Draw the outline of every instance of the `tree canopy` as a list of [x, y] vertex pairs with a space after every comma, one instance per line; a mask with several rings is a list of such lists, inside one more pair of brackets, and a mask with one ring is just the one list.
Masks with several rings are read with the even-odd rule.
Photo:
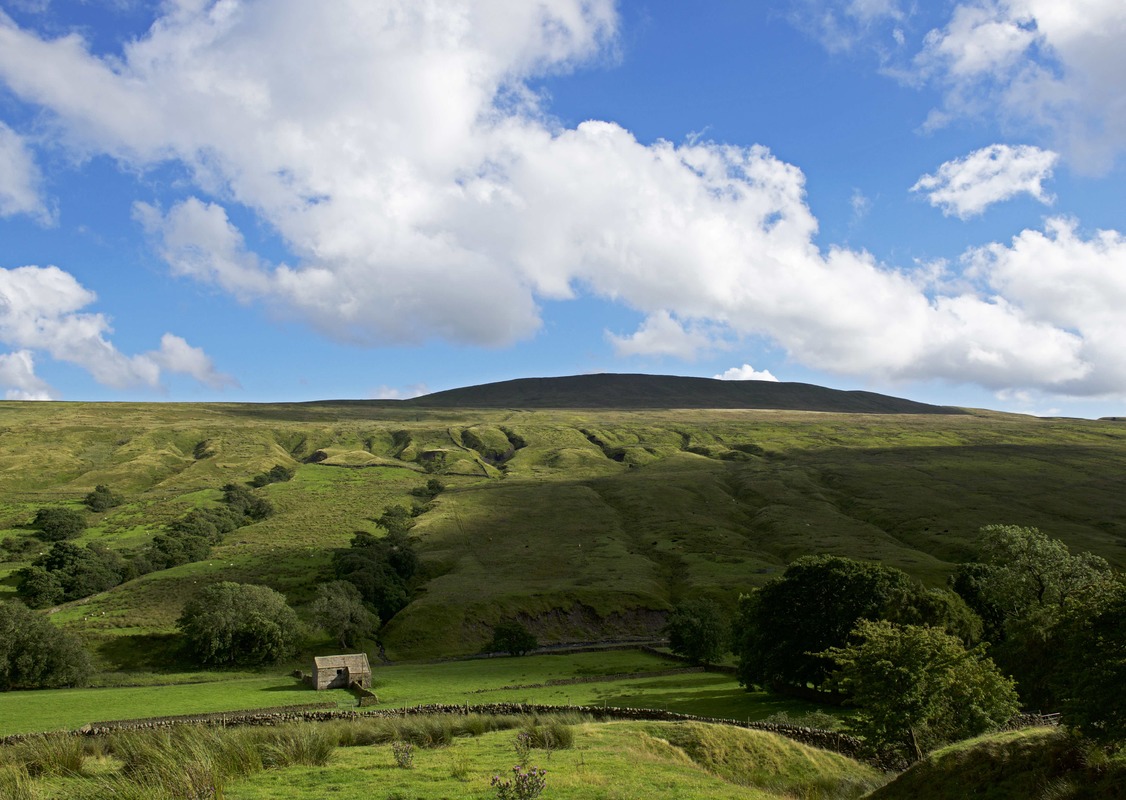
[[310, 610], [315, 624], [334, 638], [343, 647], [354, 647], [361, 639], [374, 637], [380, 626], [379, 617], [370, 611], [364, 604], [363, 597], [355, 585], [346, 581], [334, 581], [317, 587], [316, 595]]
[[828, 683], [848, 694], [848, 704], [858, 706], [858, 713], [845, 721], [846, 728], [863, 738], [868, 746], [878, 752], [893, 753], [910, 761], [919, 760], [926, 751], [943, 743], [973, 736], [994, 728], [1012, 716], [1019, 706], [1012, 681], [1004, 677], [981, 649], [966, 650], [959, 639], [931, 626], [897, 625], [887, 621], [860, 620], [845, 647], [833, 647], [820, 654], [836, 665]]
[[299, 630], [296, 614], [288, 605], [283, 595], [265, 586], [222, 582], [206, 587], [184, 606], [178, 625], [192, 653], [205, 665], [252, 665], [272, 663], [289, 656], [295, 651]]
[[952, 609], [957, 610], [952, 628], [967, 627], [960, 604], [938, 601], [902, 571], [883, 565], [828, 555], [802, 557], [791, 563], [784, 574], [742, 599], [732, 631], [739, 661], [738, 676], [743, 686], [759, 685], [774, 689], [822, 687], [828, 674], [828, 663], [815, 654], [828, 648], [843, 646], [858, 621], [890, 618], [907, 622], [946, 625]]
[[503, 652], [513, 656], [522, 656], [538, 647], [538, 640], [523, 624], [515, 620], [508, 620], [497, 623], [494, 627], [492, 639], [486, 648], [486, 652]]
[[114, 492], [107, 486], [103, 484], [98, 484], [95, 489], [86, 495], [83, 502], [92, 512], [102, 512], [114, 507], [121, 505], [124, 501], [122, 497]]
[[1003, 670], [1017, 680], [1022, 700], [1031, 708], [1054, 708], [1059, 701], [1054, 689], [1054, 666], [1059, 657], [1054, 639], [1056, 627], [1072, 599], [1099, 592], [1114, 583], [1113, 571], [1105, 560], [1089, 553], [1071, 554], [1066, 545], [1035, 528], [1007, 525], [991, 525], [981, 529], [981, 562], [961, 566], [952, 584], [986, 621], [993, 647], [992, 656]]
[[1059, 623], [1054, 640], [1057, 652], [1053, 680], [1065, 719], [1085, 734], [1099, 740], [1126, 742], [1126, 585], [1119, 581], [1112, 584], [1098, 587], [1072, 598]]
[[86, 529], [86, 519], [82, 512], [73, 509], [61, 507], [43, 507], [38, 510], [31, 525], [39, 531], [39, 538], [45, 541], [54, 542], [75, 538]]
[[55, 626], [44, 616], [31, 611], [19, 602], [0, 602], [0, 690], [77, 686], [86, 683], [91, 667], [89, 655], [80, 641], [74, 636]]
[[706, 599], [679, 603], [669, 615], [663, 632], [668, 636], [671, 651], [697, 664], [711, 663], [719, 660], [729, 649], [729, 626], [722, 610], [713, 602]]

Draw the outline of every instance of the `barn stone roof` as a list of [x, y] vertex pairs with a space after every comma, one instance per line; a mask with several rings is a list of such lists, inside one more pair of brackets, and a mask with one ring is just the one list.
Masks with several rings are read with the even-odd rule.
[[360, 671], [371, 672], [366, 652], [357, 654], [351, 654], [315, 657], [314, 664], [317, 669], [332, 669], [347, 668], [351, 671], [356, 672]]

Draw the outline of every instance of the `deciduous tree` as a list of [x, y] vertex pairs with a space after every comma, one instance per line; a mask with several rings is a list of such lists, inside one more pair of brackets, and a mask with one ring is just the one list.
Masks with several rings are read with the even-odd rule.
[[343, 647], [354, 647], [361, 639], [374, 637], [380, 626], [380, 619], [365, 606], [361, 593], [353, 584], [346, 581], [335, 581], [318, 586], [316, 595], [310, 609], [315, 624], [334, 638]]
[[184, 606], [178, 625], [186, 640], [190, 652], [204, 665], [255, 665], [275, 662], [292, 654], [295, 649], [299, 633], [299, 624], [295, 613], [288, 605], [283, 595], [265, 586], [222, 582], [205, 588]]
[[728, 651], [730, 635], [729, 625], [722, 610], [713, 602], [706, 599], [679, 603], [669, 615], [663, 632], [668, 636], [670, 648], [674, 653], [685, 657], [698, 665], [717, 661]]
[[860, 620], [846, 646], [831, 648], [820, 654], [836, 666], [829, 680], [831, 686], [844, 691], [859, 711], [844, 723], [850, 731], [863, 737], [867, 745], [877, 752], [892, 753], [912, 761], [920, 759], [927, 750], [946, 742], [977, 735], [1001, 724], [1015, 713], [1019, 705], [1012, 681], [1004, 677], [981, 649], [966, 650], [959, 639], [935, 627], [907, 625], [903, 626], [884, 621]]
[[31, 611], [19, 602], [0, 602], [0, 690], [77, 686], [86, 682], [91, 668], [89, 655], [80, 641], [74, 636], [55, 626], [44, 616]]

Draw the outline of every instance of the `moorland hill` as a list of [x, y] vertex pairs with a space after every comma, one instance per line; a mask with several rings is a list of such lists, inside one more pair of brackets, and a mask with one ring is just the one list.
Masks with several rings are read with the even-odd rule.
[[690, 377], [637, 374], [600, 373], [574, 376], [516, 379], [436, 392], [400, 402], [405, 406], [431, 408], [500, 408], [543, 409], [547, 408], [684, 409], [763, 409], [844, 413], [909, 414], [960, 414], [960, 409], [932, 405], [866, 391], [843, 391], [805, 383], [752, 380], [737, 381]]
[[[714, 398], [706, 408], [687, 408], [681, 393], [674, 408], [523, 408], [513, 401], [495, 409], [365, 401], [281, 404], [0, 403], [0, 593], [14, 594], [18, 572], [48, 548], [31, 525], [40, 507], [61, 505], [84, 513], [88, 526], [73, 542], [102, 545], [127, 556], [150, 547], [156, 536], [194, 510], [218, 507], [232, 482], [272, 504], [275, 513], [226, 535], [204, 558], [150, 572], [91, 597], [62, 604], [51, 618], [92, 641], [110, 668], [157, 657], [159, 637], [172, 632], [183, 604], [201, 585], [218, 580], [264, 583], [283, 592], [300, 611], [320, 584], [333, 579], [332, 556], [360, 531], [383, 536], [378, 520], [388, 506], [413, 510], [411, 535], [422, 559], [411, 602], [388, 622], [382, 637], [392, 657], [427, 657], [476, 652], [498, 619], [525, 620], [545, 642], [644, 637], [659, 629], [666, 610], [681, 598], [706, 595], [725, 603], [779, 574], [799, 555], [825, 552], [884, 562], [939, 586], [957, 563], [975, 556], [978, 528], [997, 522], [1038, 526], [1076, 549], [1097, 552], [1119, 568], [1126, 566], [1126, 505], [1119, 479], [1126, 469], [1126, 427], [1110, 422], [1037, 418], [977, 411], [961, 413], [827, 413], [823, 411], [727, 408]], [[105, 485], [125, 502], [95, 514], [80, 502], [97, 485]], [[249, 489], [251, 481], [277, 467], [293, 479]], [[436, 477], [444, 488], [430, 497], [424, 489]]]

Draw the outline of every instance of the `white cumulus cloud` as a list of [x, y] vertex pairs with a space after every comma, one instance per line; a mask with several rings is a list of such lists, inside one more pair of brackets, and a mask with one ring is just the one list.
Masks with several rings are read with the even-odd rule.
[[[1102, 359], [1118, 358], [1093, 345], [1097, 330], [1059, 323], [1040, 312], [1006, 275], [1004, 251], [981, 259], [975, 283], [939, 290], [929, 276], [899, 270], [860, 250], [816, 246], [817, 222], [806, 202], [804, 174], [763, 147], [729, 145], [700, 139], [644, 144], [618, 124], [594, 120], [566, 129], [548, 116], [531, 84], [534, 77], [568, 70], [605, 52], [617, 29], [612, 0], [506, 0], [401, 3], [390, 0], [312, 4], [299, 0], [183, 0], [167, 4], [150, 30], [112, 55], [96, 55], [76, 33], [54, 40], [20, 28], [0, 12], [0, 80], [21, 99], [44, 109], [61, 145], [79, 154], [105, 153], [136, 171], [171, 162], [187, 168], [187, 189], [172, 202], [140, 198], [133, 212], [174, 274], [218, 288], [338, 340], [364, 345], [423, 342], [431, 338], [497, 347], [534, 335], [540, 326], [540, 302], [588, 294], [622, 303], [644, 318], [635, 332], [607, 334], [619, 354], [690, 358], [746, 337], [766, 337], [808, 367], [879, 378], [971, 380], [988, 387], [1102, 391]], [[129, 360], [109, 347], [104, 318], [78, 312], [91, 298], [62, 315], [86, 326], [81, 364], [145, 383], [177, 363], [207, 383], [213, 368], [175, 345]], [[935, 81], [985, 75], [983, 64], [1011, 65], [1025, 37], [1022, 28], [998, 44], [981, 32], [977, 44], [942, 55], [940, 31], [931, 43]], [[905, 13], [900, 3], [856, 0], [847, 13], [856, 24], [896, 24]], [[260, 254], [234, 220], [249, 218], [280, 238], [289, 252], [284, 258]]]
[[159, 350], [148, 354], [128, 356], [120, 352], [108, 338], [112, 329], [105, 315], [82, 311], [96, 301], [96, 295], [84, 287], [70, 274], [56, 267], [25, 266], [14, 269], [0, 268], [0, 343], [19, 349], [5, 356], [0, 382], [17, 392], [24, 392], [29, 396], [45, 397], [51, 394], [49, 387], [35, 376], [32, 352], [43, 352], [56, 360], [74, 364], [86, 370], [101, 384], [116, 388], [136, 386], [160, 387], [161, 370], [184, 373], [216, 388], [231, 381], [215, 373], [207, 356], [177, 336], [165, 334]]
[[754, 380], [774, 382], [778, 382], [778, 378], [773, 375], [769, 370], [756, 370], [749, 364], [744, 364], [740, 367], [733, 367], [720, 374], [714, 375], [713, 378], [720, 380]]
[[0, 218], [23, 214], [29, 215], [43, 223], [51, 223], [52, 216], [46, 206], [41, 187], [42, 178], [31, 152], [19, 135], [0, 120]]
[[1126, 53], [1120, 44], [1126, 36], [1126, 6], [1119, 0], [977, 0], [957, 4], [947, 25], [931, 31], [915, 61], [917, 75], [934, 81], [945, 90], [945, 104], [932, 116], [932, 124], [941, 124], [950, 118], [999, 113], [1005, 123], [1045, 132], [1052, 142], [1078, 168], [1088, 171], [1104, 171], [1126, 147]]
[[1051, 177], [1054, 166], [1058, 160], [1058, 154], [1030, 145], [1015, 146], [997, 144], [978, 150], [964, 157], [943, 163], [935, 174], [923, 175], [910, 190], [925, 193], [931, 205], [941, 208], [943, 213], [965, 219], [981, 213], [990, 205], [1026, 193], [1043, 203], [1050, 204], [1053, 199], [1044, 189], [1043, 182]]
[[50, 386], [36, 375], [33, 354], [25, 349], [9, 353], [0, 354], [0, 387], [4, 387], [6, 400], [51, 400], [55, 398]]

